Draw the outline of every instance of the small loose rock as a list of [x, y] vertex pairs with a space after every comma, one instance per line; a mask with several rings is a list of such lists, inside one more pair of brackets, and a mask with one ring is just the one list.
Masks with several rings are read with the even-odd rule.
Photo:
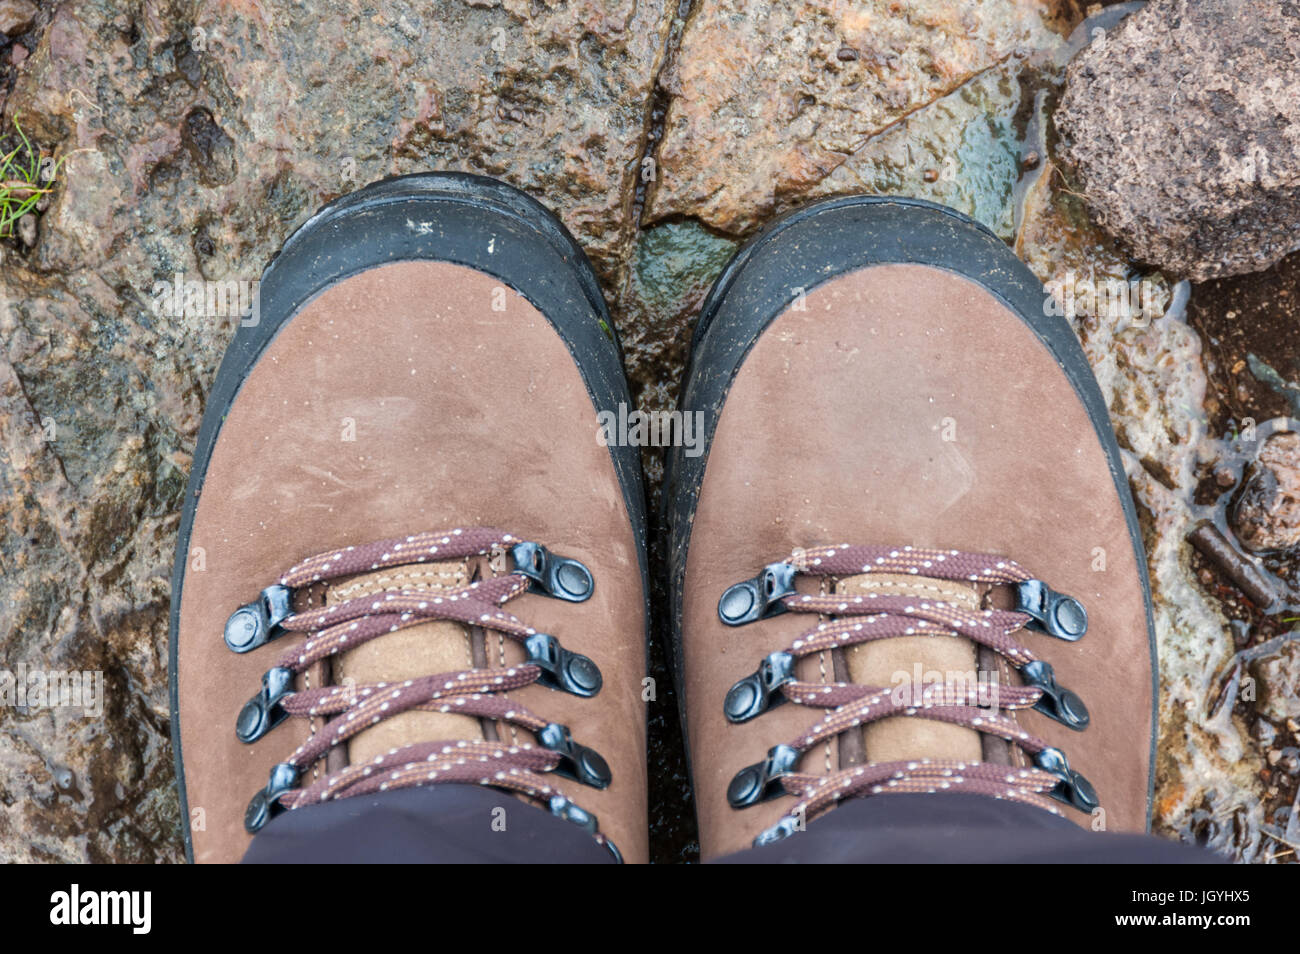
[[18, 235], [23, 244], [29, 248], [35, 245], [37, 237], [37, 227], [36, 216], [31, 213], [27, 213], [20, 218], [17, 225]]
[[1249, 470], [1244, 486], [1231, 511], [1233, 531], [1244, 546], [1255, 552], [1286, 550], [1300, 544], [1300, 432], [1282, 432], [1269, 438], [1262, 447], [1256, 461]]
[[1278, 722], [1284, 721], [1292, 735], [1296, 736], [1296, 719], [1300, 714], [1300, 641], [1292, 641], [1283, 646], [1279, 653], [1258, 663], [1253, 670], [1260, 687], [1260, 697], [1257, 707], [1261, 715]]
[[1300, 775], [1300, 750], [1295, 747], [1288, 747], [1280, 752], [1279, 758], [1277, 761], [1277, 767], [1290, 776]]

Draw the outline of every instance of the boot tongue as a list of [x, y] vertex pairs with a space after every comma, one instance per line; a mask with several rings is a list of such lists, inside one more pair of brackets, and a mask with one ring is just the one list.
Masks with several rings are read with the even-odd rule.
[[[919, 692], [929, 683], [959, 678], [970, 686], [978, 676], [978, 646], [964, 637], [927, 635], [898, 637], [860, 644], [845, 649], [845, 660], [852, 683], [890, 688], [907, 687]], [[980, 760], [983, 751], [980, 732], [964, 727], [922, 718], [896, 716], [861, 727], [868, 762], [883, 762], [924, 758], [939, 759]], [[981, 596], [973, 585], [910, 575], [864, 574], [840, 578], [833, 589], [838, 596], [872, 593], [946, 601], [964, 609], [979, 610]]]
[[[394, 682], [445, 672], [475, 669], [472, 639], [468, 627], [453, 621], [437, 620], [410, 626], [374, 639], [335, 657], [333, 679], [334, 684]], [[353, 736], [347, 744], [349, 762], [354, 765], [408, 744], [437, 740], [481, 740], [485, 738], [479, 718], [451, 713], [408, 711], [389, 717]], [[388, 591], [439, 592], [466, 585], [471, 581], [468, 561], [450, 561], [397, 567], [357, 576], [329, 588], [324, 596], [327, 606]]]

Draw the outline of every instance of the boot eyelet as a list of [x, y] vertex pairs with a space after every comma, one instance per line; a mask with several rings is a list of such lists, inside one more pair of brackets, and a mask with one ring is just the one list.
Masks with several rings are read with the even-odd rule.
[[[595, 815], [582, 808], [564, 796], [558, 794], [551, 797], [547, 802], [547, 806], [551, 814], [574, 823], [593, 836], [597, 834], [599, 826]], [[622, 855], [612, 841], [605, 839], [603, 844], [613, 857], [616, 863], [623, 864]]]
[[1075, 693], [1056, 683], [1052, 666], [1040, 659], [1020, 667], [1020, 673], [1026, 684], [1043, 690], [1043, 697], [1034, 705], [1034, 709], [1070, 728], [1080, 732], [1090, 725], [1090, 714], [1083, 700]]
[[231, 651], [242, 654], [254, 650], [283, 634], [282, 624], [292, 613], [293, 590], [278, 583], [263, 590], [258, 599], [235, 610], [226, 622], [223, 635], [225, 643]]
[[522, 542], [512, 547], [510, 553], [515, 566], [514, 571], [530, 579], [530, 589], [551, 597], [571, 602], [583, 602], [590, 598], [594, 591], [594, 579], [589, 569], [580, 561], [553, 554], [540, 544], [532, 542]]
[[600, 754], [593, 749], [574, 742], [569, 727], [551, 722], [537, 733], [538, 740], [544, 748], [558, 753], [563, 757], [561, 763], [554, 771], [560, 775], [598, 789], [604, 789], [610, 784], [612, 777], [608, 764]]
[[596, 816], [577, 805], [564, 796], [558, 794], [551, 797], [548, 802], [548, 807], [552, 815], [574, 823], [592, 835], [597, 834], [598, 824]]
[[787, 562], [768, 564], [756, 577], [728, 587], [719, 600], [717, 613], [722, 622], [730, 626], [739, 626], [784, 613], [786, 608], [782, 599], [795, 593], [794, 582], [798, 572], [796, 568]]
[[279, 763], [271, 769], [268, 782], [265, 788], [257, 792], [250, 801], [245, 813], [245, 829], [250, 834], [256, 834], [270, 819], [279, 815], [286, 809], [280, 804], [281, 797], [298, 783], [299, 770], [290, 763]]
[[728, 787], [727, 796], [729, 804], [736, 809], [747, 807], [786, 794], [781, 780], [793, 770], [800, 756], [799, 751], [790, 746], [782, 744], [772, 747], [764, 760], [740, 770], [733, 778]]
[[1087, 613], [1081, 602], [1070, 596], [1054, 591], [1042, 580], [1029, 580], [1017, 585], [1015, 611], [1028, 614], [1033, 621], [1032, 627], [1060, 639], [1073, 642], [1078, 640], [1087, 633], [1088, 623]]
[[779, 842], [803, 830], [799, 820], [789, 816], [785, 816], [753, 839], [752, 847], [761, 847]]
[[1099, 806], [1099, 800], [1094, 787], [1083, 775], [1071, 768], [1065, 755], [1060, 749], [1050, 747], [1044, 749], [1035, 756], [1035, 764], [1041, 769], [1057, 776], [1060, 780], [1056, 787], [1048, 794], [1055, 799], [1089, 814]]
[[242, 707], [236, 721], [236, 735], [242, 743], [254, 743], [287, 719], [288, 715], [280, 704], [285, 697], [292, 693], [294, 674], [288, 668], [276, 667], [263, 674], [262, 689]]
[[536, 665], [543, 671], [539, 682], [549, 688], [560, 690], [582, 697], [591, 697], [598, 694], [603, 684], [602, 674], [594, 662], [587, 656], [569, 651], [563, 648], [553, 635], [538, 633], [527, 638], [523, 645], [528, 654], [526, 664]]
[[728, 692], [724, 702], [724, 712], [729, 722], [738, 723], [749, 721], [771, 708], [785, 701], [784, 695], [779, 692], [780, 687], [794, 680], [794, 656], [785, 652], [777, 652], [766, 656], [755, 673], [737, 682]]

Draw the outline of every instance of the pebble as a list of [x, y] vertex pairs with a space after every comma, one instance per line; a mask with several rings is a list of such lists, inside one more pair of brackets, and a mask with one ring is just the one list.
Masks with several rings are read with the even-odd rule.
[[1231, 511], [1230, 516], [1234, 532], [1243, 545], [1254, 552], [1285, 550], [1300, 544], [1300, 433], [1287, 431], [1272, 435], [1261, 448], [1257, 459], [1248, 470], [1244, 486]]
[[36, 216], [31, 213], [27, 213], [20, 218], [17, 225], [18, 235], [23, 244], [30, 248], [35, 245], [37, 234]]
[[1277, 762], [1277, 767], [1289, 775], [1294, 776], [1300, 775], [1300, 748], [1292, 747], [1288, 747], [1280, 751], [1280, 756]]

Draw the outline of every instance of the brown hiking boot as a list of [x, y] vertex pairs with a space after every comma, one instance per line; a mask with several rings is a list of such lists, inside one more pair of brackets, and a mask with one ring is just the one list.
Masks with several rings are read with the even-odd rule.
[[[330, 205], [290, 238], [260, 285], [260, 310], [243, 322], [217, 374], [197, 443], [173, 578], [171, 666], [173, 735], [192, 859], [235, 862], [267, 822], [328, 800], [355, 799], [359, 810], [382, 790], [450, 783], [497, 788], [509, 812], [545, 810], [579, 825], [628, 861], [646, 859], [645, 713], [641, 695], [646, 666], [645, 516], [637, 449], [600, 444], [595, 414], [628, 402], [618, 348], [590, 265], [564, 228], [540, 205], [505, 185], [475, 176], [428, 174], [384, 181]], [[483, 812], [484, 831], [501, 819]]]
[[950, 792], [1029, 803], [1097, 830], [1146, 831], [1153, 775], [1155, 657], [1145, 567], [1135, 513], [1105, 405], [1080, 346], [1065, 320], [1047, 315], [1042, 287], [998, 238], [953, 211], [915, 201], [850, 196], [796, 211], [747, 245], [719, 278], [700, 316], [682, 407], [704, 413], [705, 453], [673, 457], [667, 491], [675, 646], [704, 858], [781, 840], [845, 799], [905, 792]]

